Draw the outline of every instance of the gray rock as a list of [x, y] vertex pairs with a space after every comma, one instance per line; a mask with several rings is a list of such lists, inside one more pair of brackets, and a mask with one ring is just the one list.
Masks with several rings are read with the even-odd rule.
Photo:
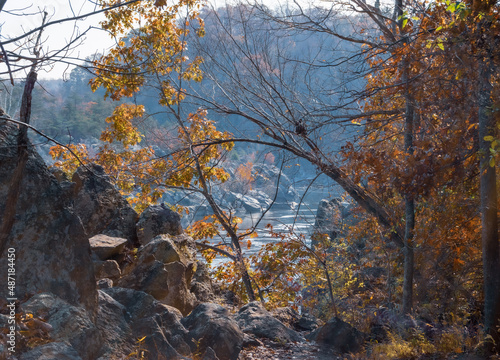
[[236, 319], [241, 329], [246, 333], [250, 333], [258, 337], [262, 337], [281, 342], [299, 342], [304, 340], [300, 334], [293, 330], [286, 327], [283, 323], [276, 319], [262, 306], [260, 302], [254, 301], [242, 307], [236, 317]]
[[362, 348], [365, 338], [364, 334], [338, 318], [332, 318], [323, 326], [317, 329], [308, 335], [306, 339], [315, 341], [319, 344], [332, 348], [341, 353], [346, 353], [350, 352], [353, 353], [358, 352]]
[[58, 168], [51, 168], [50, 171], [54, 176], [58, 182], [61, 182], [70, 181], [70, 180], [66, 173], [62, 170]]
[[271, 311], [272, 316], [279, 320], [288, 327], [297, 331], [311, 331], [321, 326], [321, 321], [312, 315], [308, 313], [299, 314], [297, 311], [290, 307], [283, 307], [281, 308], [276, 308]]
[[113, 287], [113, 282], [112, 280], [108, 278], [104, 278], [97, 281], [97, 288], [100, 289], [105, 289]]
[[194, 272], [188, 269], [182, 262], [173, 262], [168, 264], [164, 264], [156, 259], [150, 262], [138, 264], [134, 269], [124, 276], [118, 281], [117, 286], [124, 287], [146, 292], [163, 303], [174, 307], [180, 310], [183, 314], [187, 314], [193, 309], [196, 302], [196, 298], [189, 290], [186, 275]]
[[74, 348], [67, 344], [63, 342], [51, 342], [34, 348], [28, 352], [21, 354], [19, 360], [82, 360], [78, 353]]
[[195, 296], [189, 290], [190, 282], [193, 272], [193, 263], [189, 264], [192, 266], [186, 266], [180, 262], [174, 262], [165, 265], [165, 268], [168, 274], [167, 285], [169, 291], [166, 297], [160, 300], [163, 303], [174, 307], [180, 310], [183, 315], [187, 315], [193, 309], [197, 302]]
[[286, 326], [289, 328], [296, 329], [298, 323], [300, 318], [300, 314], [297, 311], [290, 307], [279, 307], [281, 308], [276, 308], [274, 309], [270, 312], [272, 316], [281, 322]]
[[177, 261], [181, 262], [187, 265], [191, 262], [195, 261], [196, 255], [196, 246], [194, 240], [190, 237], [184, 234], [177, 236], [172, 236], [163, 234], [157, 236], [145, 245], [139, 249], [137, 254], [138, 262], [147, 262], [147, 258], [153, 258], [165, 264]]
[[[182, 315], [177, 309], [160, 303], [151, 296], [143, 292], [121, 288], [102, 289], [101, 308], [109, 314], [103, 318], [101, 325], [104, 331], [114, 326], [118, 333], [109, 335], [109, 338], [121, 338], [127, 333], [130, 344], [134, 344], [137, 339], [145, 337], [142, 345], [148, 355], [148, 359], [157, 359], [161, 358], [178, 359], [191, 354], [190, 339], [188, 332], [181, 323]], [[113, 344], [108, 340], [107, 349], [120, 348], [120, 343]], [[113, 325], [113, 318], [119, 318], [123, 313], [123, 318], [118, 326]]]
[[280, 180], [277, 197], [277, 203], [284, 204], [299, 200], [299, 196], [296, 190], [294, 189], [293, 184], [289, 177], [282, 172], [280, 176], [280, 169], [273, 165], [261, 163], [259, 164], [254, 164], [253, 168], [255, 176], [255, 180], [253, 183], [254, 187], [261, 190], [266, 193], [269, 197], [274, 198], [277, 184], [276, 183], [277, 179], [280, 178]]
[[132, 331], [126, 319], [127, 315], [127, 310], [125, 307], [103, 291], [98, 291], [99, 295], [99, 310], [96, 325], [100, 332], [102, 337], [102, 346], [100, 356], [105, 356], [113, 355], [118, 357], [127, 355], [133, 352], [134, 342]]
[[[11, 230], [7, 238], [4, 251], [0, 256], [0, 273], [8, 274], [8, 253], [15, 254], [16, 292], [17, 299], [39, 292], [50, 292], [73, 305], [82, 305], [94, 316], [97, 310], [97, 295], [88, 239], [85, 235], [80, 220], [71, 210], [71, 199], [61, 185], [50, 172], [40, 156], [30, 147], [22, 179]], [[0, 119], [0, 198], [6, 199], [13, 179], [13, 175], [18, 162], [17, 153], [17, 127]], [[1, 286], [0, 291], [0, 298], [9, 298], [7, 286]], [[0, 218], [4, 220], [6, 201], [1, 201], [0, 206]]]
[[247, 212], [252, 213], [258, 213], [262, 211], [262, 207], [258, 200], [250, 196], [237, 193], [233, 192], [228, 192], [226, 196], [226, 200], [235, 208], [243, 207]]
[[196, 297], [198, 301], [203, 302], [209, 302], [215, 298], [214, 291], [210, 276], [208, 272], [207, 265], [199, 260], [196, 266], [196, 270], [191, 281], [191, 285], [190, 290]]
[[158, 235], [165, 234], [176, 236], [181, 234], [183, 231], [181, 224], [181, 217], [178, 213], [173, 211], [163, 204], [161, 205], [151, 205], [142, 212], [136, 226], [138, 239], [140, 244], [145, 245]]
[[76, 184], [74, 190], [74, 209], [76, 213], [81, 219], [84, 225], [86, 233], [89, 238], [98, 234], [103, 234], [114, 237], [120, 237], [125, 238], [132, 243], [136, 242], [137, 237], [135, 226], [138, 216], [126, 200], [110, 181], [108, 176], [104, 172], [103, 168], [95, 164], [87, 166], [91, 171], [83, 167], [78, 168], [73, 176], [72, 181]]
[[323, 323], [319, 319], [311, 315], [312, 314], [304, 313], [300, 318], [296, 326], [298, 330], [312, 331], [313, 330], [317, 329]]
[[[322, 199], [318, 205], [318, 207], [314, 227], [314, 232], [320, 234], [325, 234], [329, 236], [330, 240], [334, 240], [336, 238], [342, 233], [343, 227], [347, 222], [352, 223], [352, 217], [350, 217], [350, 204], [346, 202], [341, 201], [341, 199], [335, 198], [330, 200]], [[313, 248], [317, 243], [313, 238], [312, 244]]]
[[[255, 163], [253, 168], [255, 175], [254, 187], [259, 189], [267, 187], [275, 191], [275, 183], [280, 175], [280, 169], [274, 165], [259, 163]], [[292, 184], [288, 176], [282, 173], [280, 181], [280, 186], [284, 188], [289, 188]]]
[[250, 190], [248, 194], [250, 196], [258, 201], [261, 207], [265, 209], [266, 208], [272, 205], [272, 199], [265, 192], [258, 190]]
[[36, 317], [44, 318], [48, 324], [52, 325], [51, 338], [58, 342], [65, 342], [70, 344], [77, 352], [82, 359], [95, 359], [98, 355], [100, 351], [101, 341], [101, 335], [84, 308], [73, 306], [54, 295], [50, 293], [42, 293], [34, 296], [21, 306], [25, 313], [31, 313]]
[[128, 240], [123, 238], [111, 237], [103, 234], [99, 234], [90, 238], [89, 241], [91, 249], [97, 256], [100, 260], [104, 261], [116, 255], [122, 254], [127, 244]]
[[185, 235], [173, 237], [166, 235], [159, 235], [138, 250], [136, 263], [124, 269], [124, 274], [116, 285], [120, 287], [130, 288], [148, 293], [161, 302], [179, 309], [184, 315], [188, 314], [194, 307], [196, 303], [196, 297], [189, 291], [191, 281], [195, 268], [195, 247], [193, 239]]
[[206, 354], [209, 347], [215, 352], [218, 359], [223, 360], [235, 360], [237, 359], [242, 347], [244, 335], [234, 320], [230, 318], [228, 311], [219, 305], [210, 303], [202, 303], [195, 308], [189, 315], [182, 320], [182, 324], [189, 330], [189, 334], [193, 340], [192, 346], [194, 347], [193, 352], [201, 354]]
[[97, 280], [107, 278], [113, 281], [118, 280], [121, 275], [121, 271], [119, 266], [117, 262], [113, 260], [107, 260], [105, 261], [95, 261], [93, 262], [95, 274]]

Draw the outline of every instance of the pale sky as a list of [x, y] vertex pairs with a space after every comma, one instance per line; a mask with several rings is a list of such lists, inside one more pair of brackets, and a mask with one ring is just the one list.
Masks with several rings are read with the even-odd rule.
[[[99, 8], [95, 5], [95, 0], [46, 0], [42, 1], [30, 0], [7, 0], [3, 10], [0, 14], [0, 34], [2, 42], [12, 39], [40, 26], [42, 22], [41, 12], [46, 11], [48, 15], [48, 21], [56, 21], [60, 19], [87, 14]], [[78, 20], [50, 26], [43, 31], [42, 38], [44, 43], [42, 50], [44, 54], [50, 54], [66, 46], [70, 40], [90, 29], [78, 46], [66, 55], [74, 63], [97, 52], [104, 53], [115, 43], [107, 33], [100, 29], [99, 22], [104, 19], [103, 13]], [[72, 67], [62, 63], [57, 63], [51, 67], [46, 66], [39, 71], [39, 78], [67, 78]], [[19, 55], [22, 44], [9, 43], [4, 46], [7, 51], [14, 51]], [[7, 70], [5, 62], [0, 61], [0, 77], [6, 78]], [[287, 0], [263, 0], [271, 7]], [[229, 0], [207, 0], [216, 6], [220, 6]], [[27, 70], [19, 71], [15, 76], [19, 78], [25, 78]], [[28, 57], [33, 56], [27, 50], [23, 50], [20, 54]], [[311, 1], [317, 4], [319, 0], [303, 0], [305, 4]]]
[[[2, 41], [14, 38], [40, 26], [42, 22], [40, 11], [48, 12], [47, 21], [54, 21], [91, 12], [98, 7], [90, 0], [47, 0], [43, 1], [27, 0], [7, 0], [4, 10], [0, 13], [1, 35]], [[42, 51], [47, 54], [65, 47], [72, 39], [83, 33], [91, 27], [97, 27], [91, 30], [82, 39], [83, 43], [67, 54], [71, 58], [84, 58], [98, 51], [102, 53], [114, 44], [108, 34], [99, 29], [99, 21], [103, 19], [103, 15], [99, 14], [76, 21], [71, 21], [61, 24], [57, 24], [46, 28], [42, 34], [42, 38], [44, 43]], [[39, 73], [39, 78], [59, 78], [69, 75], [68, 64], [57, 64], [53, 68], [45, 67]], [[18, 52], [19, 44], [5, 44], [5, 49]], [[0, 72], [5, 72], [6, 66], [3, 61], [0, 65]], [[22, 70], [16, 77], [22, 77], [26, 74]], [[30, 56], [29, 52], [23, 51], [23, 55]], [[19, 16], [14, 14], [24, 14]]]

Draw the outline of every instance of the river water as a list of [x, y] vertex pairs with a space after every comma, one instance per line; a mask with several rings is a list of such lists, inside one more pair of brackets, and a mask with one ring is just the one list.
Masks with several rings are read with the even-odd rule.
[[[267, 223], [271, 225], [274, 233], [288, 233], [292, 232], [296, 235], [303, 234], [308, 243], [312, 233], [319, 202], [323, 199], [330, 199], [340, 196], [342, 190], [337, 186], [331, 186], [329, 187], [322, 187], [311, 190], [309, 190], [300, 206], [296, 204], [276, 204], [267, 212], [259, 223], [257, 229], [257, 237], [251, 239], [252, 243], [250, 249], [244, 248], [244, 255], [247, 256], [258, 253], [262, 246], [270, 242], [275, 242], [277, 239], [271, 235], [270, 229], [266, 228]], [[248, 229], [255, 225], [261, 216], [258, 212], [253, 214], [247, 213], [237, 214], [243, 220], [239, 227], [241, 231]], [[213, 263], [213, 266], [228, 260], [221, 256], [217, 256]], [[220, 239], [214, 239], [213, 244], [219, 243]], [[302, 189], [297, 189], [300, 195]]]

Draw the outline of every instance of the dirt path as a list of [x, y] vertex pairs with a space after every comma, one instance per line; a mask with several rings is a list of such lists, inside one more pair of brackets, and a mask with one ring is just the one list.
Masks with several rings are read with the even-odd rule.
[[297, 360], [341, 360], [345, 358], [336, 353], [323, 349], [314, 343], [307, 342], [301, 343], [295, 343], [283, 344], [268, 340], [261, 340], [263, 345], [246, 348], [240, 352], [238, 360], [286, 360], [290, 359]]

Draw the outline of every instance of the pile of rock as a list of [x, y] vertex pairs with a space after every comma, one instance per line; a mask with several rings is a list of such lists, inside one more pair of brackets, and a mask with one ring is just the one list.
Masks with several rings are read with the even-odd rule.
[[[38, 329], [49, 336], [42, 341], [35, 341], [13, 353], [11, 358], [20, 360], [53, 359], [78, 360], [140, 358], [142, 353], [146, 359], [237, 359], [242, 347], [260, 345], [260, 337], [287, 343], [304, 341], [303, 331], [318, 328], [317, 320], [292, 313], [296, 318], [292, 330], [256, 302], [247, 304], [234, 314], [222, 306], [214, 303], [214, 291], [205, 266], [196, 260], [194, 240], [182, 232], [179, 215], [165, 206], [150, 206], [139, 217], [110, 182], [100, 167], [94, 165], [78, 169], [71, 181], [53, 174], [34, 150], [30, 149], [18, 194], [13, 196], [12, 179], [18, 165], [16, 136], [18, 128], [0, 119], [0, 194], [10, 204], [0, 203], [0, 216], [5, 219], [8, 205], [14, 205], [15, 211], [0, 261], [0, 273], [8, 274], [7, 251], [13, 248], [16, 255], [16, 275], [15, 296], [20, 300], [16, 305], [18, 314], [31, 314], [34, 318], [32, 332]], [[7, 350], [5, 333], [0, 333], [0, 353]], [[320, 342], [329, 337], [321, 328], [314, 333]], [[0, 299], [13, 298], [3, 286], [0, 290]], [[0, 326], [7, 329], [8, 316], [0, 315]], [[19, 337], [22, 324], [18, 323], [16, 330]], [[361, 339], [363, 334], [353, 334]]]

